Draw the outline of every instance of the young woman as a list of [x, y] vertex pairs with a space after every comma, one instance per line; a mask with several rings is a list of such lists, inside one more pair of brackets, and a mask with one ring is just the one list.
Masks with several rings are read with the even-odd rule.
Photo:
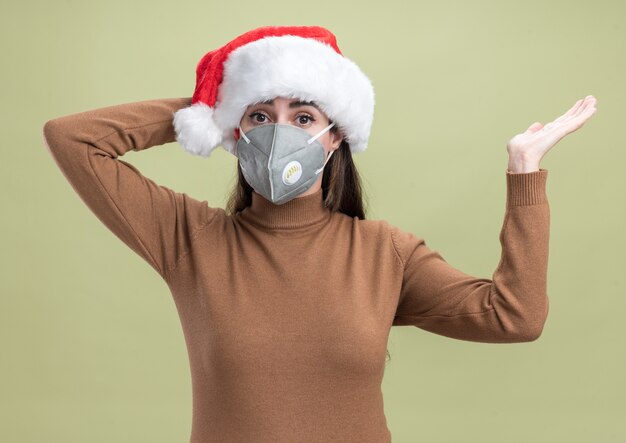
[[[193, 392], [192, 442], [390, 442], [391, 438], [384, 413], [381, 388], [388, 336], [391, 326], [409, 325], [456, 339], [493, 343], [529, 342], [539, 338], [548, 314], [547, 277], [549, 226], [549, 206], [546, 194], [547, 170], [539, 168], [540, 160], [558, 140], [581, 126], [595, 111], [596, 99], [590, 95], [548, 125], [534, 124], [508, 142], [509, 164], [505, 173], [507, 190], [504, 220], [500, 236], [502, 257], [491, 279], [474, 277], [451, 266], [424, 239], [381, 220], [365, 220], [359, 178], [351, 154], [365, 151], [373, 116], [374, 96], [370, 82], [354, 63], [342, 56], [332, 32], [320, 27], [264, 27], [247, 32], [220, 48], [206, 54], [197, 66], [197, 85], [192, 98], [167, 98], [121, 104], [52, 119], [43, 126], [45, 141], [60, 169], [87, 206], [109, 229], [156, 270], [171, 290], [183, 328], [190, 361]], [[155, 183], [119, 157], [132, 150], [139, 151], [176, 141], [188, 152], [207, 157], [217, 145], [237, 156], [238, 181], [226, 210]], [[419, 205], [407, 195], [407, 205]]]

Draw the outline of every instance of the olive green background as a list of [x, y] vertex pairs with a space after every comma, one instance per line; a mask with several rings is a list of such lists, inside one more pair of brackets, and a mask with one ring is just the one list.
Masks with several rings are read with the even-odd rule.
[[[455, 340], [410, 327], [392, 327], [384, 385], [385, 410], [394, 443], [433, 442], [626, 442], [625, 247], [626, 149], [624, 139], [626, 4], [620, 1], [381, 1], [297, 1], [204, 2], [43, 0], [30, 2], [3, 2], [0, 23], [3, 141], [1, 167], [2, 226], [0, 276], [0, 442], [188, 442], [191, 425], [191, 382], [183, 334], [169, 290], [156, 273], [100, 223], [70, 187], [44, 146], [41, 127], [49, 119], [98, 107], [153, 98], [192, 96], [195, 84], [195, 67], [202, 55], [252, 28], [267, 25], [322, 25], [333, 31], [345, 56], [356, 62], [371, 79], [376, 91], [375, 117], [368, 150], [354, 157], [363, 179], [369, 219], [382, 219], [421, 236], [452, 265], [477, 276], [491, 278], [500, 257], [499, 233], [503, 223], [508, 140], [536, 121], [546, 123], [562, 114], [578, 99], [592, 93], [598, 100], [596, 114], [579, 130], [565, 137], [547, 153], [540, 166], [549, 170], [547, 189], [551, 210], [549, 281], [550, 313], [542, 335], [535, 343], [485, 344]], [[236, 158], [219, 147], [209, 160], [186, 154], [177, 142], [123, 157], [159, 183], [222, 207], [235, 181]]]

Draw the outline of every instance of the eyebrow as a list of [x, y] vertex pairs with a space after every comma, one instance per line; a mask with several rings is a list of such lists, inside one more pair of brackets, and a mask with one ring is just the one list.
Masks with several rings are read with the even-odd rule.
[[[294, 101], [289, 104], [289, 108], [294, 108], [302, 106], [311, 106], [315, 107], [318, 111], [322, 112], [318, 105], [316, 104], [312, 101]], [[271, 100], [267, 100], [262, 102], [260, 102], [260, 104], [264, 104], [273, 105], [274, 100], [272, 98]]]

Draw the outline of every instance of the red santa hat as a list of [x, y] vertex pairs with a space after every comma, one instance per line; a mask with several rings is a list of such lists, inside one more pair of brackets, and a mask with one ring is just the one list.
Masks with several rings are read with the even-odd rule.
[[249, 105], [278, 97], [297, 98], [306, 101], [314, 101], [341, 131], [354, 154], [366, 150], [373, 118], [374, 104], [374, 91], [369, 79], [354, 62], [343, 56], [332, 32], [320, 26], [265, 26], [247, 32], [237, 37], [222, 47], [211, 51], [204, 55], [196, 66], [196, 85], [190, 106], [175, 112], [173, 121], [177, 141], [189, 153], [206, 157], [210, 155], [214, 148], [220, 145], [231, 154], [236, 155], [236, 143], [233, 130], [238, 127], [242, 116]]

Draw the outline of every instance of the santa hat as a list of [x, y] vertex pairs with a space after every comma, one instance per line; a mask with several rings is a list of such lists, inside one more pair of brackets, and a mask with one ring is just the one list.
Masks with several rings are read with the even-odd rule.
[[355, 63], [343, 56], [337, 45], [336, 38], [329, 30], [318, 26], [265, 26], [244, 33], [222, 47], [211, 51], [204, 55], [196, 66], [196, 85], [190, 106], [175, 111], [173, 122], [176, 134], [176, 139], [185, 150], [192, 154], [208, 157], [215, 147], [219, 146], [236, 156], [236, 142], [233, 132], [239, 125], [242, 116], [249, 105], [272, 99], [279, 96], [315, 102], [319, 107], [339, 128], [354, 154], [366, 150], [373, 118], [374, 104], [374, 92], [371, 82]]

